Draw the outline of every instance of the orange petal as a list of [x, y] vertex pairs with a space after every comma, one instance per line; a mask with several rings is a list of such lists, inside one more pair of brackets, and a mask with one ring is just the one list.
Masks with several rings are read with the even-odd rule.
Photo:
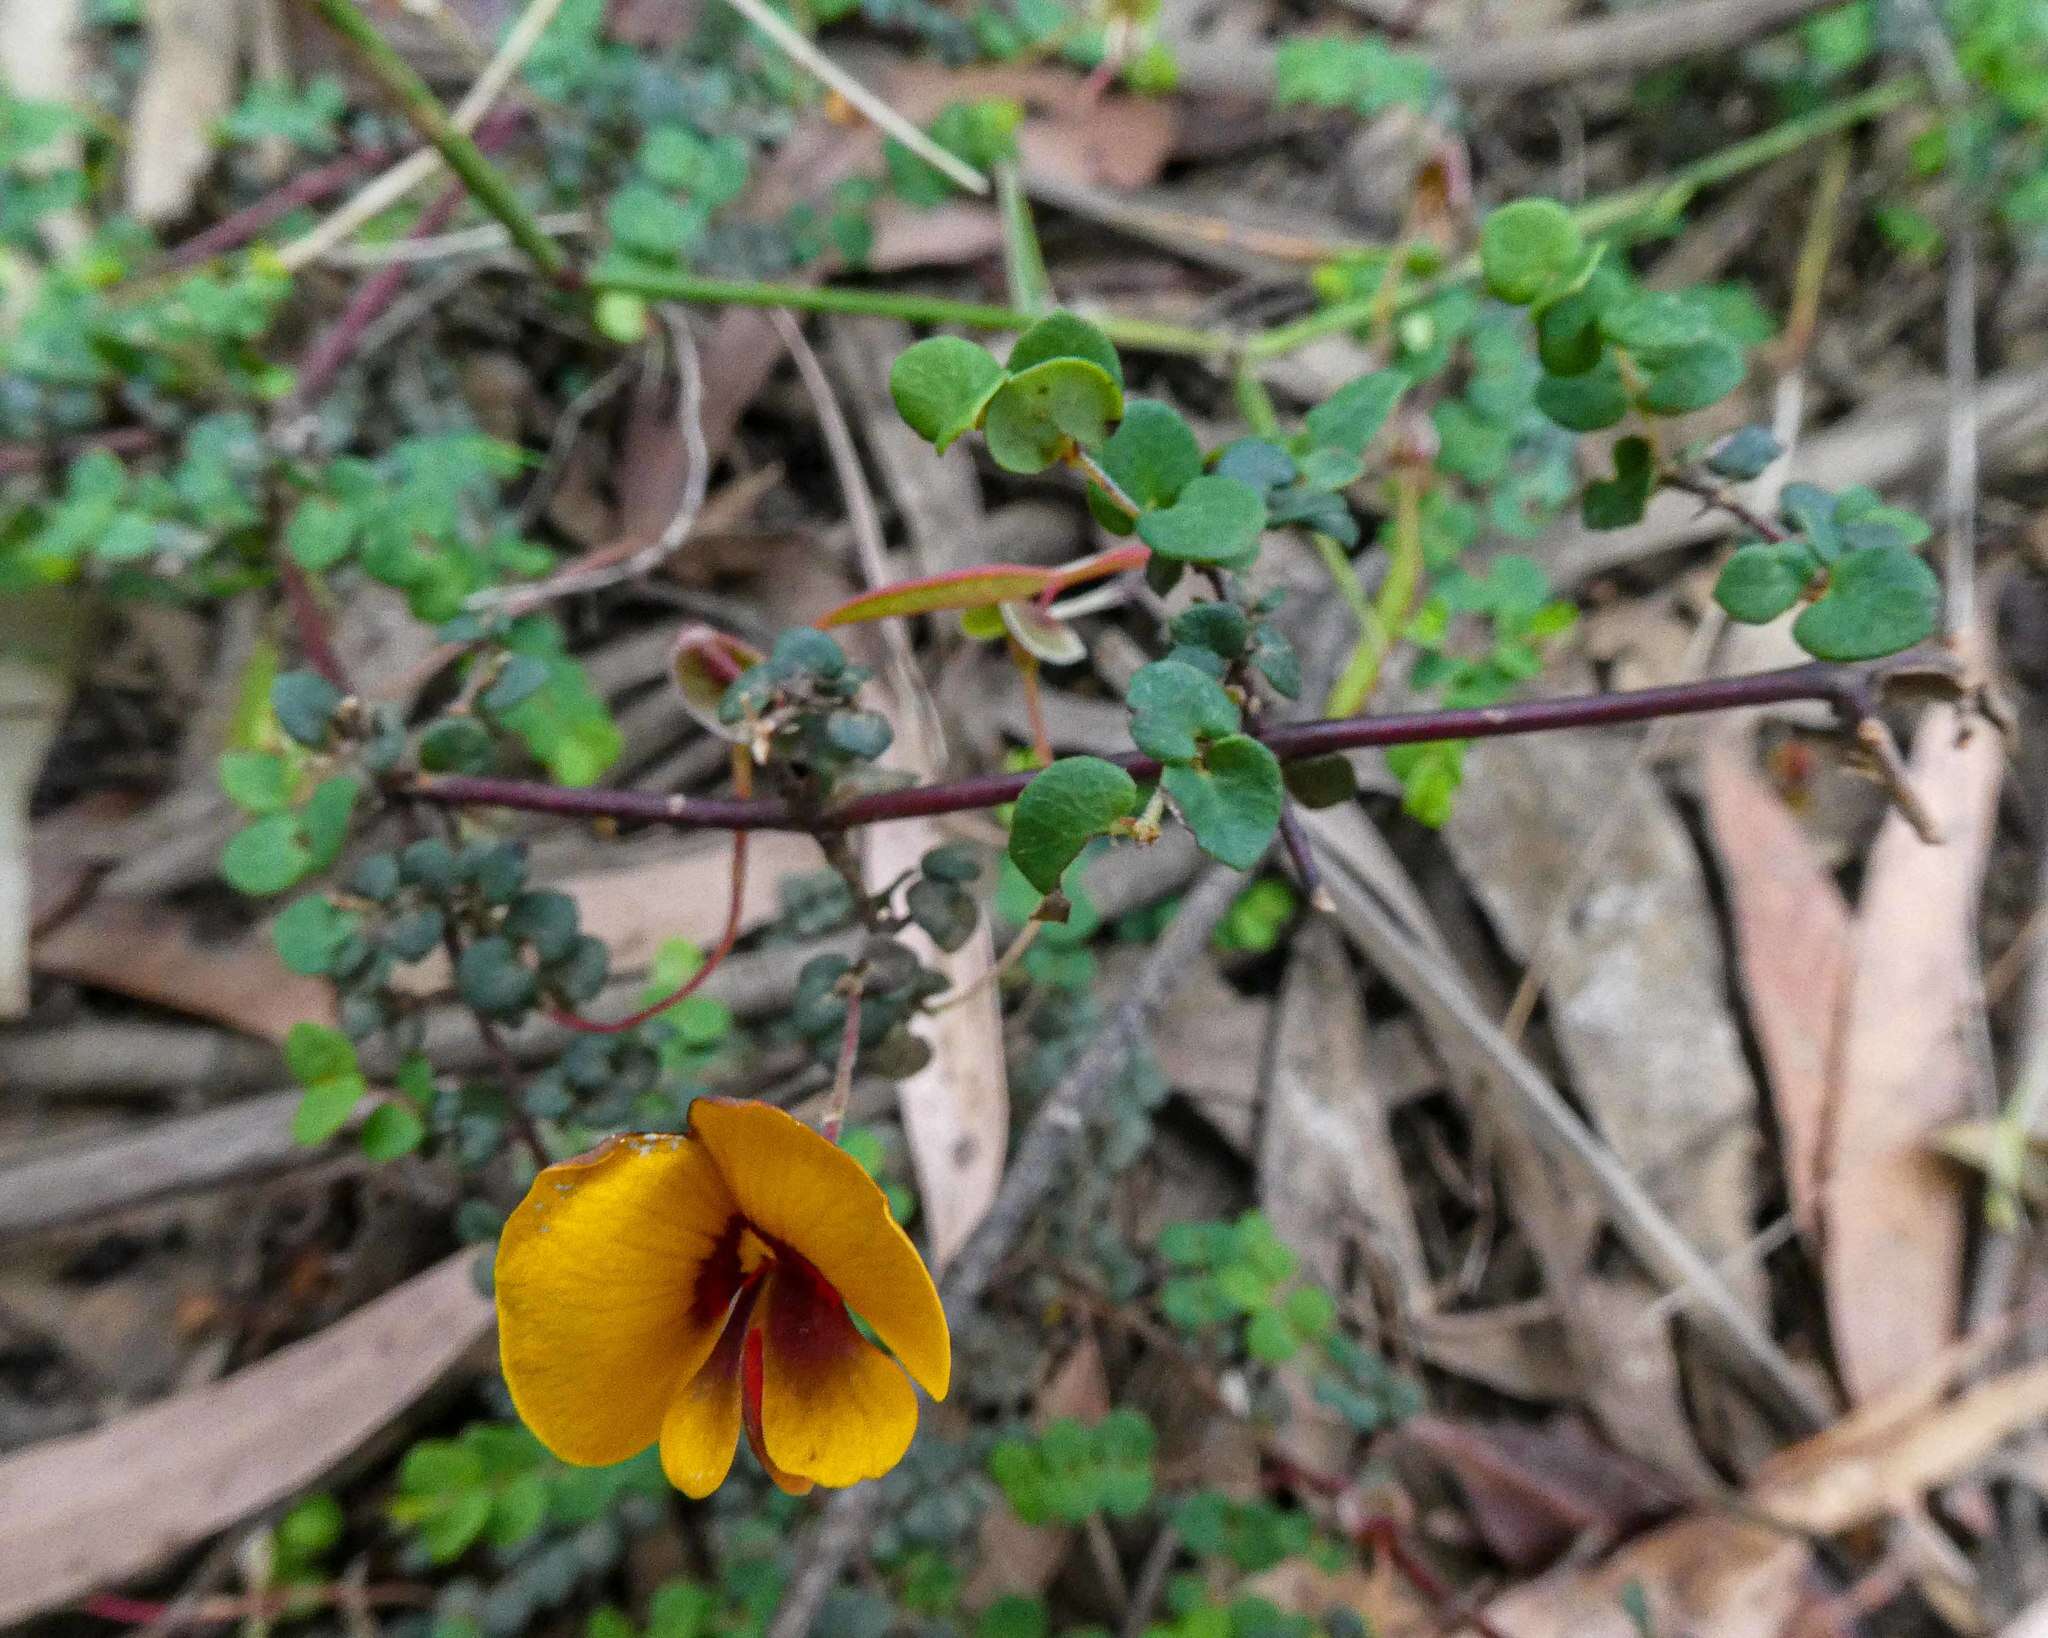
[[900, 1461], [912, 1441], [918, 1417], [917, 1395], [901, 1369], [858, 1333], [836, 1293], [814, 1272], [786, 1261], [779, 1263], [761, 1300], [761, 1440], [764, 1465], [830, 1487], [842, 1487], [885, 1474]]
[[944, 1399], [950, 1383], [950, 1341], [945, 1316], [930, 1276], [911, 1241], [890, 1215], [883, 1192], [851, 1156], [782, 1110], [763, 1103], [700, 1098], [691, 1105], [691, 1129], [711, 1153], [748, 1222], [808, 1260], [871, 1327], [918, 1383], [936, 1399]]
[[676, 1135], [616, 1137], [587, 1155], [542, 1170], [502, 1233], [494, 1269], [502, 1369], [520, 1417], [551, 1452], [571, 1464], [604, 1465], [626, 1459], [655, 1441], [678, 1385], [696, 1374], [718, 1341], [731, 1300], [737, 1209], [717, 1167], [703, 1146]]
[[734, 1458], [741, 1422], [742, 1363], [754, 1307], [754, 1293], [749, 1293], [729, 1318], [712, 1353], [696, 1373], [675, 1391], [660, 1429], [660, 1457], [665, 1474], [676, 1488], [695, 1500], [710, 1496], [725, 1481]]

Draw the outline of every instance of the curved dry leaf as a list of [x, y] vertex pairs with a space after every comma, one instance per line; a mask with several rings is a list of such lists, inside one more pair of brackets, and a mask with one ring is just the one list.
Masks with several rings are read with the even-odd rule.
[[1743, 992], [1767, 1074], [1781, 1140], [1788, 1193], [1795, 1218], [1809, 1235], [1818, 1227], [1822, 1147], [1851, 941], [1850, 909], [1793, 815], [1752, 765], [1752, 736], [1740, 727], [1709, 734], [1702, 751], [1700, 768], [1707, 826], [1725, 878]]
[[1976, 909], [2003, 765], [2000, 737], [1981, 723], [1970, 734], [1955, 707], [1933, 706], [1920, 724], [1910, 760], [1910, 777], [1939, 823], [1946, 842], [1929, 847], [1897, 812], [1888, 815], [1870, 855], [1855, 927], [1837, 1088], [1824, 1156], [1823, 1264], [1831, 1329], [1842, 1379], [1853, 1401], [1861, 1403], [1934, 1354], [1957, 1332], [1966, 1220], [1956, 1175], [1931, 1149], [1939, 1130], [1988, 1105], [1989, 1088], [1977, 1049], [1985, 1026], [1976, 940]]
[[88, 1434], [43, 1442], [0, 1461], [0, 1517], [7, 1519], [7, 1551], [0, 1556], [0, 1627], [152, 1571], [183, 1550], [303, 1489], [339, 1463], [430, 1387], [491, 1329], [492, 1309], [470, 1275], [475, 1252], [463, 1251], [408, 1281], [339, 1323], [219, 1382], [119, 1418]]

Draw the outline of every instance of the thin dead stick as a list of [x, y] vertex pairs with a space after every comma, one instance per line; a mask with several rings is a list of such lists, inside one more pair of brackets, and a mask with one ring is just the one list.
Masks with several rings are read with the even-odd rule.
[[864, 979], [862, 969], [857, 967], [842, 981], [846, 1012], [827, 1108], [819, 1126], [822, 1134], [828, 1141], [838, 1141], [849, 1104], [860, 1040]]
[[[791, 357], [814, 408], [851, 528], [862, 577], [870, 589], [886, 585], [890, 577], [881, 519], [846, 416], [821, 361], [810, 346], [797, 319], [786, 310], [771, 310], [770, 318]], [[921, 750], [919, 759], [934, 771], [945, 764], [945, 742], [937, 711], [918, 669], [902, 621], [883, 622], [883, 640], [889, 656], [891, 691], [904, 711], [913, 714], [912, 735]]]
[[[424, 238], [372, 243], [338, 245], [320, 258], [325, 266], [356, 268], [377, 268], [396, 262], [416, 264], [470, 256], [487, 256], [505, 250], [512, 244], [511, 235], [500, 223], [487, 222]], [[587, 211], [567, 211], [535, 216], [536, 224], [551, 237], [566, 238], [596, 233], [596, 225]]]
[[967, 1002], [1001, 980], [1030, 949], [1044, 923], [1034, 918], [1022, 928], [997, 961], [989, 965], [969, 983], [930, 1003], [926, 1010], [932, 1013], [944, 1012]]
[[[1953, 643], [1975, 626], [1976, 514], [1979, 450], [1974, 402], [1978, 375], [1976, 336], [1980, 253], [1974, 140], [1963, 132], [1964, 159], [1950, 209], [1948, 276], [1945, 297], [1945, 363], [1948, 391], [1944, 520], [1946, 540], [1944, 586], [1944, 633]], [[1917, 24], [1916, 50], [1952, 124], [1951, 141], [1969, 108], [1970, 92], [1942, 20], [1926, 0], [1906, 0]]]
[[726, 0], [736, 10], [789, 57], [869, 118], [875, 125], [968, 192], [985, 196], [991, 189], [987, 178], [936, 142], [877, 95], [840, 68], [762, 0]]
[[[1197, 969], [1212, 933], [1241, 890], [1243, 877], [1228, 868], [1211, 867], [1190, 889], [1109, 1020], [1037, 1111], [987, 1215], [948, 1268], [940, 1293], [956, 1331], [965, 1328], [997, 1271], [1041, 1205], [1066, 1172], [1070, 1159], [1153, 1013], [1181, 981]], [[798, 1570], [767, 1633], [767, 1638], [804, 1638], [847, 1563], [868, 1537], [886, 1489], [871, 1483], [839, 1493], [826, 1505], [812, 1534], [797, 1555]]]
[[471, 595], [464, 606], [473, 609], [496, 609], [510, 615], [522, 614], [565, 597], [595, 591], [651, 575], [684, 544], [695, 524], [706, 497], [711, 462], [702, 423], [702, 376], [698, 354], [685, 312], [675, 304], [664, 304], [656, 309], [671, 343], [678, 372], [678, 422], [684, 445], [685, 467], [682, 493], [667, 525], [651, 544], [621, 556], [612, 555], [616, 549], [594, 554], [536, 585], [485, 588]]
[[1767, 1393], [1786, 1415], [1808, 1432], [1829, 1423], [1834, 1410], [1611, 1149], [1513, 1042], [1500, 1032], [1464, 981], [1366, 884], [1332, 871], [1331, 882], [1341, 923], [1367, 960], [1417, 1009], [1452, 1060], [1478, 1070], [1504, 1114], [1556, 1159], [1579, 1174], [1602, 1203], [1620, 1239], [1665, 1286], [1690, 1291], [1705, 1334], [1715, 1341], [1724, 1357]]
[[584, 425], [591, 414], [622, 389], [634, 366], [630, 356], [623, 358], [585, 387], [566, 405], [554, 428], [542, 467], [522, 501], [519, 512], [521, 530], [531, 529], [541, 516], [563, 472]]
[[[444, 168], [442, 158], [431, 146], [423, 146], [371, 181], [331, 215], [277, 253], [286, 271], [294, 271], [321, 257]], [[471, 136], [522, 67], [565, 0], [532, 0], [450, 116], [454, 126]]]

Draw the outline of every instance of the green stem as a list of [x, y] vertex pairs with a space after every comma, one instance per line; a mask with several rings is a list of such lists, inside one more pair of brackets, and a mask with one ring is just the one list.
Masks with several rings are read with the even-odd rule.
[[368, 71], [396, 101], [420, 135], [435, 148], [477, 203], [504, 226], [516, 245], [551, 279], [567, 279], [572, 272], [567, 256], [522, 203], [508, 180], [491, 164], [473, 139], [455, 124], [435, 94], [351, 0], [307, 0], [327, 24], [355, 51]]
[[1349, 717], [1363, 709], [1370, 699], [1398, 635], [1405, 627], [1422, 578], [1423, 558], [1421, 540], [1421, 501], [1429, 469], [1405, 463], [1394, 470], [1396, 497], [1388, 571], [1372, 606], [1361, 618], [1361, 636], [1341, 676], [1330, 692], [1324, 710], [1331, 717]]
[[[592, 272], [589, 282], [593, 288], [631, 293], [651, 299], [722, 305], [787, 308], [795, 311], [894, 317], [921, 324], [950, 325], [987, 331], [1022, 331], [1041, 315], [1020, 308], [952, 300], [913, 292], [722, 279], [678, 272], [607, 267]], [[1136, 319], [1103, 317], [1093, 320], [1115, 345], [1138, 350], [1192, 357], [1219, 357], [1233, 352], [1240, 344], [1235, 336]]]
[[1240, 413], [1254, 436], [1270, 439], [1279, 436], [1281, 429], [1278, 414], [1270, 394], [1248, 360], [1241, 359], [1233, 377], [1234, 392]]
[[[1685, 166], [1667, 177], [1586, 202], [1571, 213], [1582, 231], [1592, 234], [1664, 224], [1702, 190], [1789, 155], [1808, 144], [1903, 107], [1926, 93], [1922, 80], [1907, 75], [1789, 120]], [[1245, 340], [1242, 351], [1249, 360], [1260, 361], [1281, 356], [1326, 336], [1345, 332], [1371, 322], [1386, 309], [1385, 293], [1377, 291], [1331, 306]], [[1445, 289], [1479, 277], [1477, 253], [1464, 257], [1431, 279], [1401, 287], [1394, 299], [1393, 311], [1406, 311]]]
[[1004, 258], [1007, 290], [1012, 304], [1019, 309], [1043, 314], [1055, 306], [1054, 292], [1016, 161], [1006, 159], [993, 167], [1004, 243]]

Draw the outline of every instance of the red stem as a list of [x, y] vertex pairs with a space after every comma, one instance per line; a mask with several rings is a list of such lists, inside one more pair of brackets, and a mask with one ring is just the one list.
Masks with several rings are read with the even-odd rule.
[[[1497, 706], [1351, 717], [1276, 726], [1257, 735], [1284, 762], [1362, 748], [1606, 726], [1805, 700], [1826, 702], [1848, 719], [1861, 719], [1871, 710], [1873, 681], [1901, 661], [1897, 655], [1886, 661], [1852, 664], [1814, 663], [1773, 671], [1628, 691], [1524, 701]], [[780, 830], [825, 834], [871, 823], [987, 808], [1014, 800], [1034, 775], [1031, 771], [910, 787], [857, 798], [821, 814], [803, 813], [776, 799], [715, 798], [628, 791], [568, 789], [536, 782], [482, 776], [421, 775], [399, 788], [404, 795], [440, 804], [490, 806], [561, 816], [659, 824], [681, 829]], [[1133, 753], [1107, 758], [1143, 780], [1157, 776], [1160, 764]]]
[[40, 466], [62, 467], [95, 450], [104, 450], [123, 456], [143, 453], [155, 447], [163, 438], [158, 429], [150, 426], [127, 426], [93, 433], [51, 444], [28, 443], [0, 445], [0, 477], [36, 470]]
[[332, 685], [347, 695], [353, 690], [333, 644], [329, 622], [310, 578], [301, 565], [281, 546], [272, 553], [299, 644], [309, 665]]
[[[369, 328], [396, 298], [405, 285], [410, 269], [404, 261], [395, 261], [380, 269], [363, 283], [339, 318], [316, 339], [300, 362], [287, 420], [293, 412], [302, 412], [324, 394], [352, 356]], [[416, 240], [442, 231], [468, 196], [460, 182], [449, 185], [422, 213], [408, 237]]]
[[578, 1033], [609, 1035], [623, 1033], [641, 1025], [688, 998], [711, 976], [733, 949], [740, 931], [744, 900], [747, 833], [743, 830], [734, 833], [731, 863], [731, 882], [727, 921], [717, 947], [689, 980], [668, 996], [623, 1019], [611, 1022], [592, 1021], [565, 1009], [549, 1009], [551, 1020]]
[[170, 248], [150, 272], [161, 273], [182, 272], [247, 245], [296, 209], [316, 204], [393, 158], [398, 151], [386, 144], [352, 151], [302, 173], [267, 194]]

